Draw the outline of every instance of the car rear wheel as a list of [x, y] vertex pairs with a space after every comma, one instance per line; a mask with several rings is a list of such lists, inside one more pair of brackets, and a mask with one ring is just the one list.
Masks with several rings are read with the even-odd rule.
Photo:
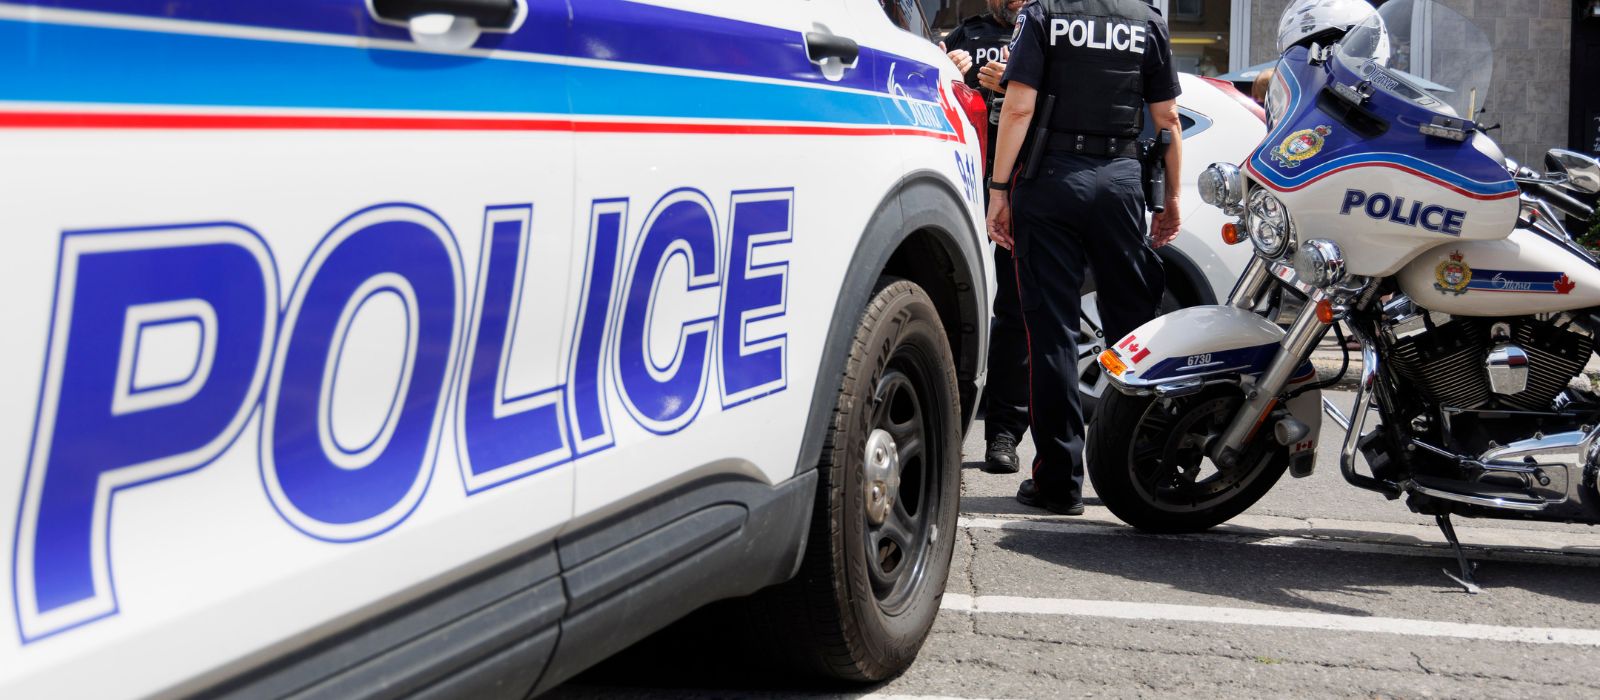
[[807, 548], [798, 577], [760, 595], [770, 619], [768, 629], [784, 630], [784, 659], [800, 668], [836, 679], [872, 681], [893, 677], [910, 665], [930, 630], [941, 601], [952, 554], [960, 485], [960, 426], [956, 377], [950, 346], [930, 296], [916, 284], [903, 280], [884, 280], [860, 318], [819, 462], [819, 486]]

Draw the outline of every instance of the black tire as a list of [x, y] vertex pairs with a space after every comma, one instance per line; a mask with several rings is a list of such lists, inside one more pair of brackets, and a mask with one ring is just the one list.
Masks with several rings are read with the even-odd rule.
[[[753, 599], [783, 662], [802, 671], [837, 680], [876, 681], [896, 676], [910, 665], [923, 644], [939, 610], [953, 550], [960, 484], [960, 424], [956, 376], [949, 344], [931, 298], [914, 282], [883, 280], [859, 320], [818, 467], [819, 483], [806, 552], [796, 578], [759, 594]], [[867, 517], [866, 449], [875, 424], [921, 425], [921, 455], [908, 442], [896, 438], [897, 452], [903, 459], [898, 497], [888, 519], [914, 531], [904, 548]], [[883, 541], [898, 549], [901, 557], [885, 568]], [[880, 563], [869, 562], [869, 547]], [[883, 572], [895, 574], [885, 586]]]
[[[1203, 531], [1237, 516], [1259, 500], [1279, 479], [1288, 465], [1287, 450], [1269, 440], [1257, 441], [1255, 449], [1248, 449], [1235, 470], [1221, 471], [1200, 456], [1205, 442], [1204, 437], [1186, 440], [1186, 436], [1219, 433], [1244, 400], [1237, 387], [1221, 385], [1188, 397], [1159, 401], [1153, 397], [1134, 397], [1112, 390], [1102, 399], [1100, 416], [1089, 426], [1086, 444], [1086, 468], [1098, 497], [1119, 519], [1141, 530], [1170, 533]], [[1194, 469], [1187, 477], [1181, 476], [1179, 467]]]

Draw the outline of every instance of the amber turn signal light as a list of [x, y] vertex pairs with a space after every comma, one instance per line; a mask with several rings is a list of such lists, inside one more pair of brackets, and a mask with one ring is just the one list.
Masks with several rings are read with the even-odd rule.
[[1236, 223], [1224, 223], [1221, 229], [1221, 237], [1224, 243], [1228, 245], [1235, 245], [1244, 241], [1244, 236], [1240, 227]]
[[1323, 324], [1331, 324], [1335, 318], [1331, 301], [1324, 299], [1316, 303], [1316, 316], [1319, 322]]
[[1098, 359], [1099, 362], [1105, 370], [1114, 376], [1120, 377], [1125, 372], [1127, 368], [1124, 362], [1112, 350], [1108, 349], [1101, 353]]

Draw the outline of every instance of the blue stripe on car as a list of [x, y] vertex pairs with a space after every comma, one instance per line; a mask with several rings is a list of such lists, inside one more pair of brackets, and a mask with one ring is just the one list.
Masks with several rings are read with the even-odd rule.
[[[938, 69], [933, 66], [863, 45], [857, 66], [836, 83], [826, 80], [806, 56], [802, 33], [761, 24], [619, 0], [574, 0], [576, 10], [569, 18], [565, 7], [549, 8], [550, 0], [531, 0], [533, 16], [516, 34], [484, 33], [475, 48], [634, 63], [666, 68], [730, 73], [744, 76], [795, 81], [893, 94], [887, 78], [896, 70], [899, 90], [912, 99], [938, 101], [937, 81]], [[374, 21], [360, 0], [275, 0], [271, 2], [219, 2], [200, 0], [30, 0], [13, 4], [86, 11], [410, 42], [406, 28]], [[564, 26], [548, 26], [556, 20]]]
[[410, 51], [374, 49], [5, 20], [0, 28], [0, 99], [19, 101], [245, 107], [384, 109], [673, 118], [764, 120], [912, 126], [948, 131], [948, 123], [919, 124], [888, 95], [833, 91], [821, 92], [806, 86], [527, 61], [499, 60]]

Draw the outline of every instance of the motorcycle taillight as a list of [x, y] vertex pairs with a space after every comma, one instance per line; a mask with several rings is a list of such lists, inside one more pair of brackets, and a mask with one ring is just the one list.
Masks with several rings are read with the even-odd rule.
[[952, 91], [955, 96], [960, 108], [966, 115], [975, 132], [980, 149], [980, 157], [986, 164], [987, 160], [988, 107], [985, 100], [980, 92], [960, 81], [952, 81]]

